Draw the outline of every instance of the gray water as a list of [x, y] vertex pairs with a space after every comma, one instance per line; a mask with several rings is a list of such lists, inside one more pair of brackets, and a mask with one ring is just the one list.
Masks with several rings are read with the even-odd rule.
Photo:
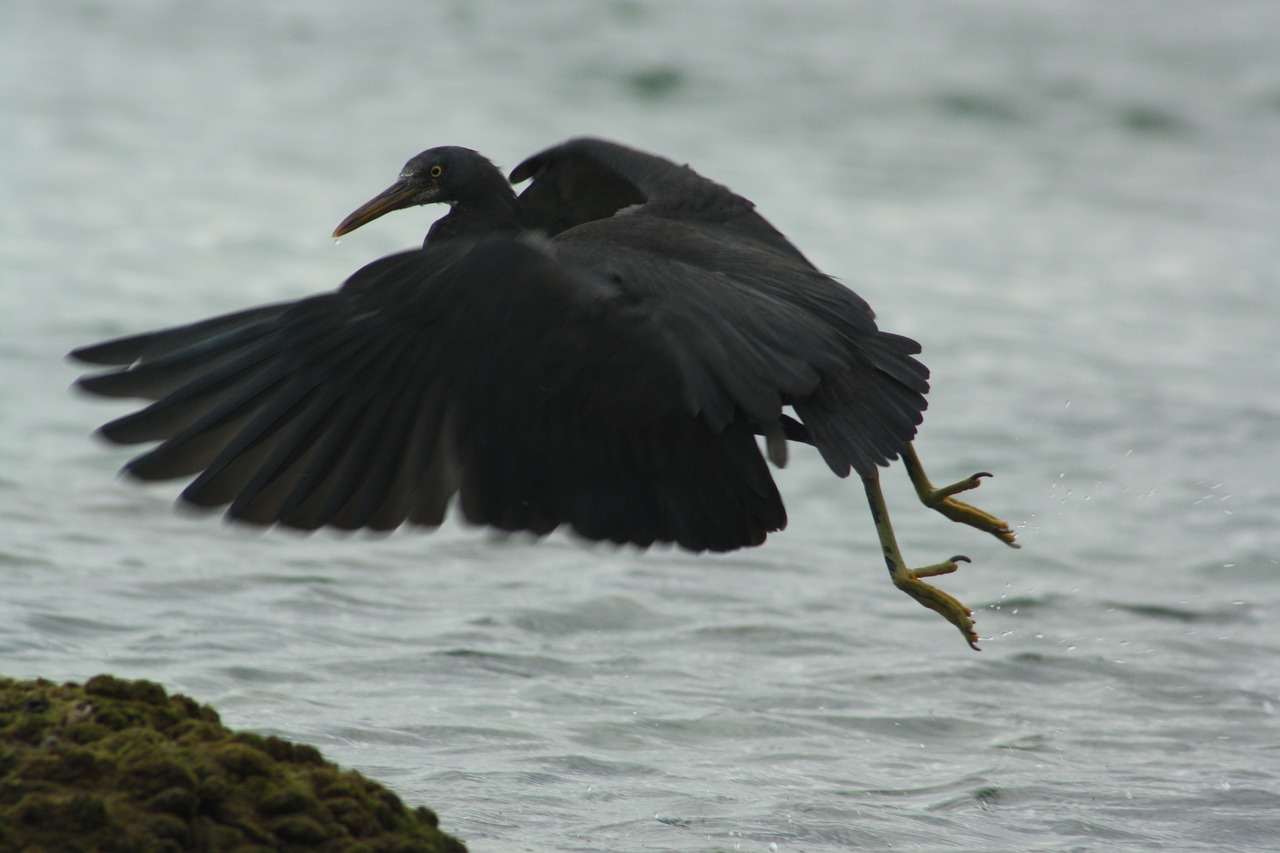
[[[0, 673], [76, 681], [100, 672], [152, 680], [216, 705], [229, 725], [302, 740], [437, 811], [474, 851], [1029, 851], [1280, 849], [1280, 354], [1280, 5], [1269, 0], [968, 2], [448, 2], [4, 0], [0, 23]], [[919, 507], [896, 467], [885, 480], [907, 559], [924, 564], [961, 551], [974, 562], [940, 584], [977, 610], [984, 651], [970, 652], [953, 628], [891, 588], [858, 483], [836, 479], [803, 447], [779, 478], [793, 521], [762, 548], [719, 557], [587, 547], [567, 537], [501, 539], [462, 525], [379, 538], [251, 532], [171, 510], [176, 484], [140, 488], [113, 476], [128, 453], [93, 442], [91, 429], [128, 407], [74, 396], [64, 352], [78, 344], [333, 288], [363, 262], [418, 242], [437, 210], [397, 213], [334, 244], [327, 235], [345, 214], [389, 183], [408, 156], [438, 143], [475, 146], [507, 168], [541, 147], [582, 132], [613, 137], [687, 162], [749, 197], [815, 261], [876, 305], [883, 326], [921, 339], [935, 382], [918, 449], [938, 482], [994, 470], [974, 501], [1016, 523], [1020, 552]]]

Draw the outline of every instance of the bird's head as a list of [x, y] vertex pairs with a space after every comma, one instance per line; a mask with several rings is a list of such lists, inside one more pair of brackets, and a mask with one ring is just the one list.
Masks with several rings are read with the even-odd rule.
[[454, 205], [489, 204], [497, 200], [514, 199], [514, 192], [499, 169], [490, 161], [474, 150], [456, 146], [442, 146], [425, 151], [410, 159], [401, 171], [396, 182], [347, 216], [332, 234], [336, 239], [389, 212], [409, 207], [437, 203]]

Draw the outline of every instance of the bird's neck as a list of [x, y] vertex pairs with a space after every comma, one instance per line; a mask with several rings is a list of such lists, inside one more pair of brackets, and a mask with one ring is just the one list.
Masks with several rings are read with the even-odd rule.
[[445, 240], [461, 238], [476, 238], [521, 230], [517, 220], [519, 205], [514, 191], [504, 181], [501, 187], [494, 187], [482, 195], [457, 201], [452, 204], [449, 213], [434, 223], [429, 231], [424, 245]]

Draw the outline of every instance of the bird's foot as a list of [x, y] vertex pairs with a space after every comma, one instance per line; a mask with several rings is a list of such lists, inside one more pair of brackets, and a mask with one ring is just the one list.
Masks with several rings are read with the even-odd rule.
[[972, 611], [951, 595], [920, 579], [956, 572], [960, 562], [970, 562], [966, 556], [958, 555], [946, 561], [916, 569], [907, 568], [894, 534], [877, 475], [862, 477], [888, 571], [895, 586], [924, 606], [938, 613], [959, 629], [969, 646], [978, 651], [978, 636], [974, 628]]
[[944, 562], [917, 569], [907, 569], [901, 562], [891, 563], [891, 575], [894, 585], [924, 606], [938, 613], [958, 628], [972, 649], [978, 650], [978, 636], [975, 630], [972, 611], [953, 596], [919, 579], [952, 573], [958, 570], [958, 562], [971, 562], [967, 556], [957, 555]]
[[982, 531], [990, 533], [1009, 546], [1016, 548], [1020, 547], [1016, 540], [1016, 535], [1007, 522], [968, 503], [956, 499], [952, 496], [958, 492], [974, 488], [980, 484], [980, 478], [992, 475], [982, 472], [941, 489], [918, 490], [919, 497], [925, 505], [937, 511], [952, 521], [963, 523]]
[[922, 503], [953, 521], [965, 524], [993, 535], [1009, 546], [1016, 548], [1020, 547], [1016, 541], [1016, 535], [1007, 522], [970, 504], [957, 500], [954, 495], [977, 488], [984, 478], [994, 476], [988, 472], [979, 472], [945, 487], [935, 488], [930, 481], [912, 446], [908, 445], [902, 456], [912, 482]]

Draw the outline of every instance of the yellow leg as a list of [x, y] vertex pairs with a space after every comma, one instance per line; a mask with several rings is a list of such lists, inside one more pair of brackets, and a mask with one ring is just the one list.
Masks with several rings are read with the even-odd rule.
[[953, 521], [960, 522], [989, 533], [1014, 548], [1020, 547], [1015, 541], [1016, 535], [1006, 522], [971, 505], [955, 499], [953, 495], [979, 487], [982, 478], [993, 476], [987, 472], [980, 472], [948, 486], [940, 488], [933, 487], [914, 449], [913, 444], [908, 443], [901, 455], [911, 480], [921, 501], [928, 507], [934, 509]]
[[888, 570], [895, 586], [924, 606], [937, 612], [958, 628], [971, 647], [978, 651], [978, 636], [975, 631], [971, 611], [955, 598], [939, 589], [924, 582], [919, 579], [955, 572], [959, 562], [970, 562], [966, 556], [958, 555], [944, 562], [913, 570], [908, 568], [903, 559], [890, 522], [886, 505], [877, 475], [862, 478]]

